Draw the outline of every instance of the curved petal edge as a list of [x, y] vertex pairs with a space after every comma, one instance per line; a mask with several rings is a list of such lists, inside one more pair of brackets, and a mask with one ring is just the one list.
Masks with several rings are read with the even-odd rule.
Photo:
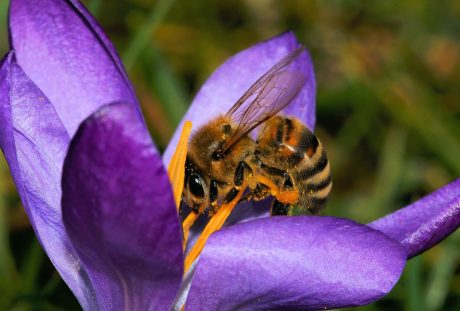
[[147, 310], [168, 308], [172, 302], [180, 285], [183, 268], [183, 260], [179, 221], [168, 178], [162, 164], [161, 157], [152, 142], [144, 124], [140, 122], [132, 105], [124, 103], [116, 103], [105, 106], [86, 120], [80, 127], [72, 141], [65, 161], [62, 180], [63, 194], [62, 202], [64, 223], [70, 238], [80, 257], [96, 294], [97, 303], [101, 309], [108, 310], [118, 309], [123, 307], [127, 310]]
[[226, 228], [214, 234], [207, 243], [197, 265], [186, 305], [186, 310], [227, 310], [240, 309], [247, 310], [256, 309], [311, 310], [337, 308], [364, 305], [379, 299], [390, 291], [399, 278], [405, 265], [407, 253], [397, 242], [380, 232], [349, 220], [330, 217], [298, 216], [296, 217], [274, 217], [249, 221]]
[[75, 251], [65, 231], [61, 215], [61, 188], [60, 183], [63, 163], [69, 140], [67, 132], [49, 100], [41, 91], [28, 77], [16, 62], [15, 53], [11, 52], [3, 59], [0, 70], [0, 146], [5, 155], [18, 191], [30, 222], [40, 243], [61, 276], [78, 299], [83, 308], [90, 309], [94, 307], [94, 297], [81, 265], [79, 257]]
[[114, 48], [94, 19], [77, 0], [11, 0], [9, 13], [10, 45], [16, 52], [18, 63], [29, 77], [43, 92], [51, 102], [70, 136], [73, 136], [80, 123], [102, 105], [110, 102], [123, 101], [132, 103], [138, 111], [138, 116], [142, 118], [132, 86], [128, 79], [121, 62]]
[[460, 178], [441, 188], [408, 206], [375, 221], [369, 224], [369, 226], [386, 234], [398, 241], [407, 249], [409, 258], [417, 255], [431, 248], [444, 239], [453, 232], [460, 226]]

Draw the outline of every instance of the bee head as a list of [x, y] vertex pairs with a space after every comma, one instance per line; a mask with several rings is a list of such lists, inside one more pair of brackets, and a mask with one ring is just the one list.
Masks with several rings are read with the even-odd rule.
[[205, 179], [201, 173], [191, 161], [188, 157], [186, 161], [186, 166], [184, 183], [183, 198], [184, 202], [196, 212], [202, 212], [209, 204], [209, 188]]

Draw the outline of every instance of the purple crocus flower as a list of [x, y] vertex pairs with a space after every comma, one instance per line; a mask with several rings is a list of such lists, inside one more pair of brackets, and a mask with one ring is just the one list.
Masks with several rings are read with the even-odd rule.
[[[15, 183], [38, 239], [62, 277], [85, 310], [157, 310], [180, 307], [187, 292], [186, 310], [267, 309], [324, 309], [368, 304], [389, 292], [400, 276], [406, 260], [432, 247], [458, 228], [460, 221], [460, 179], [409, 206], [367, 225], [332, 217], [276, 217], [251, 220], [227, 227], [212, 235], [190, 274], [183, 280], [183, 254], [179, 219], [165, 168], [178, 141], [176, 133], [163, 157], [158, 152], [148, 134], [132, 87], [114, 48], [95, 21], [77, 0], [12, 0], [10, 10], [11, 50], [0, 64], [0, 145], [8, 161]], [[217, 113], [226, 111], [245, 90], [275, 62], [299, 45], [292, 33], [286, 33], [243, 51], [228, 60], [209, 78], [196, 97], [184, 118], [200, 124]], [[315, 86], [312, 64], [306, 52], [295, 65], [310, 78], [301, 93], [285, 112], [297, 116], [313, 129], [315, 121]], [[242, 213], [236, 213], [237, 221], [245, 220]]]

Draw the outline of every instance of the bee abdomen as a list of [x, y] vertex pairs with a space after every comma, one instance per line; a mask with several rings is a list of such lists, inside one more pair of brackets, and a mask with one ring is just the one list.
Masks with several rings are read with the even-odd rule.
[[277, 136], [276, 134], [278, 144], [283, 145], [284, 149], [283, 153], [287, 162], [290, 167], [293, 167], [297, 165], [306, 157], [310, 158], [316, 153], [319, 143], [317, 139], [306, 126], [305, 126], [298, 120], [294, 119], [284, 118], [278, 125], [277, 132]]
[[330, 174], [330, 172], [326, 178], [317, 183], [307, 183], [304, 187], [300, 192], [300, 196], [299, 200], [302, 206], [306, 207], [310, 213], [316, 213], [324, 207], [327, 200], [332, 187], [332, 183]]
[[329, 170], [328, 165], [329, 164], [326, 153], [323, 149], [322, 149], [321, 154], [314, 164], [305, 168], [300, 169], [296, 174], [296, 179], [299, 180], [306, 180], [325, 170], [325, 169]]
[[306, 127], [303, 127], [302, 131], [301, 131], [297, 146], [296, 147], [297, 151], [302, 153], [304, 155], [306, 154], [309, 158], [313, 157], [316, 152], [319, 145], [319, 141], [317, 140], [316, 136], [311, 133]]
[[307, 192], [312, 193], [313, 193], [326, 189], [331, 183], [332, 182], [330, 173], [329, 173], [326, 178], [323, 179], [318, 182], [312, 183], [307, 183], [305, 188]]
[[303, 206], [307, 206], [307, 208], [309, 212], [314, 214], [318, 212], [324, 207], [327, 200], [327, 197], [321, 198], [314, 197], [310, 197], [309, 199], [308, 197], [306, 204]]
[[322, 180], [320, 182], [314, 183], [307, 183], [304, 188], [301, 192], [301, 196], [307, 197], [319, 204], [322, 204], [327, 198], [331, 190], [332, 186], [332, 182], [330, 172], [326, 172], [327, 176]]
[[324, 206], [332, 187], [332, 181], [330, 167], [325, 151], [321, 149], [321, 154], [316, 158], [312, 158], [313, 162], [313, 165], [299, 170], [295, 175], [296, 181], [299, 186], [301, 195], [300, 196], [300, 200], [307, 208], [310, 212], [314, 213], [320, 210]]

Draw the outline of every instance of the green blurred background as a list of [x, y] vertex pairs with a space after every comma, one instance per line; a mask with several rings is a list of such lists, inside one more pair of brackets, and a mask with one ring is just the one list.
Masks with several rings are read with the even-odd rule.
[[[317, 81], [317, 134], [326, 146], [332, 165], [334, 188], [329, 205], [324, 214], [350, 218], [366, 223], [406, 205], [456, 178], [460, 173], [460, 1], [364, 1], [295, 1], [257, 0], [251, 1], [85, 0], [86, 4], [97, 18], [121, 55], [135, 87], [152, 134], [160, 149], [164, 149], [176, 126], [199, 87], [218, 65], [231, 55], [255, 43], [289, 29], [293, 30], [304, 45], [310, 50], [315, 66]], [[16, 193], [4, 159], [0, 155], [0, 310], [79, 310], [77, 302], [52, 266], [36, 240]], [[360, 310], [460, 310], [460, 231], [433, 249], [409, 261], [401, 280], [387, 297]], [[6, 18], [8, 1], [2, 0], [0, 4], [0, 51], [4, 54], [8, 50]]]

